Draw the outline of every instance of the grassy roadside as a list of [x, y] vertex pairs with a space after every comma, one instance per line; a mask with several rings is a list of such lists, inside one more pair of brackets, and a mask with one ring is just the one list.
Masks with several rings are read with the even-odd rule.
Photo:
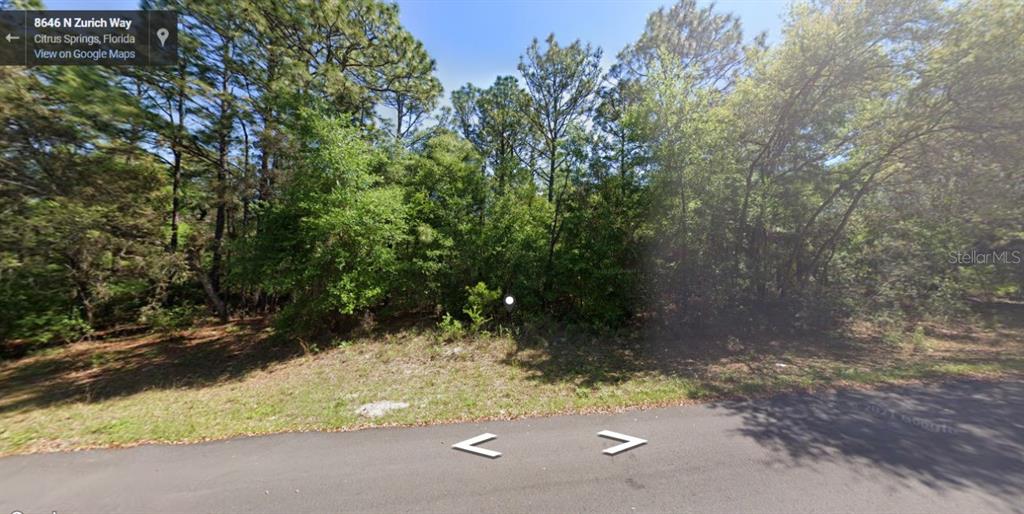
[[[489, 418], [505, 418], [676, 404], [693, 401], [839, 386], [856, 386], [953, 377], [1024, 377], [1024, 306], [1013, 306], [1010, 313], [974, 326], [926, 326], [915, 333], [894, 337], [873, 332], [869, 327], [851, 327], [847, 335], [713, 335], [624, 339], [594, 338], [563, 329], [542, 328], [445, 342], [433, 330], [408, 328], [311, 350], [274, 336], [261, 320], [247, 320], [167, 334], [122, 335], [48, 350], [17, 360], [0, 363], [0, 455], [153, 442], [187, 442], [249, 434], [302, 430], [340, 430], [383, 425], [409, 425]], [[410, 407], [370, 419], [355, 413], [359, 405], [384, 400], [407, 402]]]

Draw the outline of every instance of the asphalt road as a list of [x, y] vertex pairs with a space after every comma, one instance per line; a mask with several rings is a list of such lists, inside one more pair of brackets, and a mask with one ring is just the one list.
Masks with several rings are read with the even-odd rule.
[[[727, 402], [607, 415], [569, 416], [513, 421], [338, 433], [285, 434], [182, 446], [148, 446], [126, 449], [0, 458], [0, 514], [16, 511], [29, 512], [549, 512], [1024, 512], [1024, 382], [956, 382], [943, 385], [817, 395], [792, 395], [751, 402]], [[452, 444], [488, 431], [498, 438], [479, 445], [503, 453], [492, 459], [450, 449]], [[647, 444], [610, 457], [601, 451], [618, 443], [595, 435], [605, 429], [647, 439]]]

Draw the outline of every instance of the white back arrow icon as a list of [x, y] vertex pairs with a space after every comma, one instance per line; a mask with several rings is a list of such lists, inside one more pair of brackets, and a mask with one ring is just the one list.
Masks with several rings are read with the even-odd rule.
[[500, 452], [495, 451], [483, 448], [479, 448], [474, 445], [496, 438], [496, 435], [489, 433], [485, 433], [460, 442], [453, 445], [452, 448], [455, 449], [488, 457], [493, 459], [502, 456]]
[[596, 435], [626, 442], [603, 450], [604, 454], [612, 455], [646, 444], [647, 440], [607, 430], [603, 430]]

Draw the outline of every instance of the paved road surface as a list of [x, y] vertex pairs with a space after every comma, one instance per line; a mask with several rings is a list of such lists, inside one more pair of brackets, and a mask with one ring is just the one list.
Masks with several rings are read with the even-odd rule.
[[[627, 413], [339, 433], [286, 434], [185, 446], [147, 446], [129, 449], [0, 458], [0, 514], [11, 512], [365, 512], [838, 512], [1024, 512], [1024, 382], [957, 382], [941, 385], [819, 395], [793, 395], [755, 402], [729, 402]], [[481, 445], [504, 453], [496, 460], [452, 450], [450, 445], [488, 431], [499, 437]], [[649, 444], [612, 456], [601, 452], [617, 442], [595, 436], [604, 429], [649, 439]]]

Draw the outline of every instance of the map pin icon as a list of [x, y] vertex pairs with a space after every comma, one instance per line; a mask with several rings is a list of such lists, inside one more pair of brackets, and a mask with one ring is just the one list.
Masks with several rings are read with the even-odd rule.
[[162, 47], [166, 44], [165, 43], [169, 36], [169, 31], [165, 28], [161, 28], [156, 31], [156, 34]]

